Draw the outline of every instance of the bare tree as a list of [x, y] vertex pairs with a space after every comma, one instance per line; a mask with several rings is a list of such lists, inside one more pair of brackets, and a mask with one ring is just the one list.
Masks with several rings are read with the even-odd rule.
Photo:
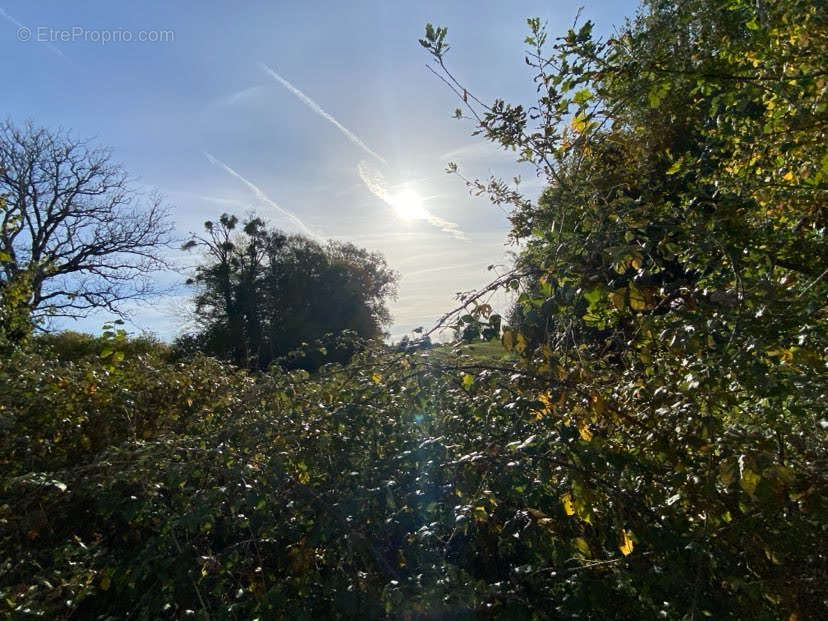
[[6, 120], [0, 126], [0, 196], [5, 195], [5, 206], [0, 212], [0, 291], [26, 273], [31, 285], [31, 297], [28, 305], [33, 317], [85, 317], [92, 309], [102, 308], [122, 315], [121, 301], [148, 296], [153, 290], [150, 273], [166, 266], [162, 250], [169, 242], [172, 228], [160, 197], [143, 195], [132, 188], [130, 179], [122, 167], [112, 162], [110, 151], [75, 138], [65, 131], [52, 131], [27, 123], [21, 128]]

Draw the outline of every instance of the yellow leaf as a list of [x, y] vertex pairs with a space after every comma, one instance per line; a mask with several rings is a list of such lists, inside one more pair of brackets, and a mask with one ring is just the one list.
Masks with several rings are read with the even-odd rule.
[[592, 440], [593, 435], [587, 423], [582, 420], [579, 424], [579, 432], [580, 436], [583, 440], [588, 442]]
[[632, 553], [634, 548], [634, 544], [627, 530], [622, 530], [620, 539], [619, 548], [623, 555], [627, 556]]
[[562, 496], [561, 501], [566, 515], [571, 516], [575, 514], [575, 510], [572, 498], [571, 493], [567, 492]]
[[626, 288], [622, 288], [614, 291], [609, 294], [609, 299], [612, 304], [616, 309], [621, 310], [625, 307], [626, 303]]
[[790, 171], [786, 173], [783, 178], [786, 181], [791, 181], [794, 179], [794, 175], [792, 171]]
[[585, 556], [590, 556], [590, 549], [587, 541], [582, 537], [577, 537], [574, 542], [579, 551]]
[[535, 409], [531, 411], [533, 415], [534, 420], [541, 420], [544, 416], [553, 412], [556, 406], [552, 393], [543, 393], [537, 396], [537, 400], [543, 405], [543, 409]]
[[377, 384], [381, 383], [382, 379], [382, 375], [376, 372], [374, 372], [371, 378], [373, 382]]

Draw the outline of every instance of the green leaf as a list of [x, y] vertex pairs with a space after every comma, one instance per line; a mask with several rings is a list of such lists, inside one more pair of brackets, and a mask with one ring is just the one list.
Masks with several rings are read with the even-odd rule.
[[667, 169], [666, 174], [669, 175], [673, 175], [680, 171], [682, 166], [683, 160], [679, 158]]
[[740, 484], [744, 491], [751, 496], [754, 496], [757, 486], [762, 478], [759, 474], [748, 468], [743, 468], [741, 475]]

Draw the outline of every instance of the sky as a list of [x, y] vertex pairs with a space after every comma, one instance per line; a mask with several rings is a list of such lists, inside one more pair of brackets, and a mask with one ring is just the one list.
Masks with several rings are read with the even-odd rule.
[[[18, 123], [28, 120], [48, 128], [63, 128], [112, 149], [113, 157], [135, 178], [138, 191], [159, 190], [169, 205], [177, 236], [182, 239], [222, 213], [255, 213], [283, 231], [351, 242], [382, 254], [400, 275], [398, 298], [389, 304], [393, 316], [392, 337], [397, 338], [419, 326], [429, 327], [455, 304], [456, 293], [484, 286], [509, 259], [507, 214], [481, 197], [470, 196], [461, 178], [445, 173], [447, 163], [454, 160], [466, 177], [521, 177], [521, 190], [532, 199], [544, 188], [532, 169], [515, 165], [514, 156], [472, 135], [471, 123], [451, 118], [458, 103], [454, 95], [426, 68], [431, 59], [418, 43], [427, 22], [447, 27], [450, 49], [446, 60], [453, 73], [485, 102], [497, 97], [518, 103], [530, 102], [534, 91], [523, 57], [527, 17], [545, 19], [551, 35], [564, 34], [583, 4], [581, 20], [593, 19], [598, 33], [609, 33], [636, 9], [629, 1], [465, 2], [320, 1], [310, 2], [133, 1], [0, 0], [0, 56], [4, 61], [6, 80], [0, 113]], [[189, 313], [186, 272], [200, 257], [171, 254], [177, 270], [157, 275], [165, 294], [129, 309], [131, 332], [149, 331], [168, 341], [187, 329]], [[96, 333], [108, 317], [98, 313], [84, 320], [59, 326]]]

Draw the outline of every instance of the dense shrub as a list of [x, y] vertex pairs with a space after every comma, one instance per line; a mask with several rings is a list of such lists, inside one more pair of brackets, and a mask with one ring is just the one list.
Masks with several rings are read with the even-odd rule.
[[[68, 330], [38, 334], [32, 340], [32, 349], [43, 352], [48, 352], [49, 357], [62, 361], [76, 361], [98, 357], [106, 350], [112, 346], [111, 339]], [[125, 356], [130, 358], [140, 355], [152, 355], [164, 357], [169, 354], [169, 347], [150, 334], [135, 337], [122, 339], [118, 344], [118, 348]]]
[[[795, 465], [777, 465], [773, 440], [744, 423], [707, 420], [712, 435], [696, 435], [681, 458], [670, 453], [669, 438], [686, 424], [679, 412], [663, 415], [645, 429], [621, 425], [584, 428], [574, 416], [554, 416], [537, 377], [518, 370], [503, 372], [478, 359], [442, 355], [439, 365], [429, 353], [367, 353], [348, 367], [329, 367], [316, 376], [277, 373], [254, 380], [206, 358], [161, 368], [138, 358], [113, 371], [91, 364], [53, 363], [34, 356], [17, 358], [3, 374], [4, 456], [0, 522], [0, 544], [8, 553], [0, 571], [3, 599], [11, 609], [55, 618], [133, 615], [138, 618], [179, 617], [189, 610], [204, 618], [278, 618], [302, 609], [308, 617], [484, 616], [522, 618], [542, 616], [616, 618], [680, 617], [695, 605], [720, 619], [754, 609], [760, 618], [774, 618], [777, 607], [816, 611], [817, 580], [826, 571], [820, 554], [826, 508], [824, 479], [807, 464], [818, 447], [806, 439], [807, 424], [794, 424], [785, 437], [802, 438]], [[650, 435], [662, 439], [664, 454], [649, 451]]]
[[169, 432], [183, 433], [196, 423], [201, 431], [214, 414], [240, 398], [249, 379], [212, 359], [200, 358], [188, 365], [168, 365], [143, 355], [128, 359], [117, 366], [95, 357], [75, 362], [64, 362], [32, 354], [17, 354], [5, 362], [0, 377], [0, 387], [3, 434], [0, 438], [0, 469], [5, 476], [53, 470], [85, 464], [106, 448], [127, 442], [151, 440]]
[[[527, 201], [498, 181], [474, 186], [513, 208], [513, 237], [525, 240], [515, 271], [493, 284], [519, 290], [517, 321], [502, 334], [508, 356], [492, 353], [493, 342], [455, 347], [364, 348], [347, 366], [251, 375], [196, 354], [176, 363], [151, 354], [126, 355], [114, 329], [98, 356], [40, 354], [18, 350], [0, 368], [0, 603], [8, 616], [58, 618], [330, 618], [795, 619], [825, 618], [828, 607], [826, 432], [826, 312], [824, 74], [816, 65], [826, 49], [825, 11], [812, 2], [764, 3], [659, 0], [611, 41], [595, 41], [588, 23], [556, 40], [551, 58], [541, 54], [547, 36], [538, 20], [531, 20], [529, 65], [538, 71], [539, 104], [531, 110], [499, 101], [482, 109], [467, 90], [458, 91], [488, 137], [516, 150], [550, 180], [541, 201]], [[496, 330], [486, 291], [467, 297], [455, 325]], [[423, 42], [453, 85], [444, 63], [446, 31], [429, 27]]]

